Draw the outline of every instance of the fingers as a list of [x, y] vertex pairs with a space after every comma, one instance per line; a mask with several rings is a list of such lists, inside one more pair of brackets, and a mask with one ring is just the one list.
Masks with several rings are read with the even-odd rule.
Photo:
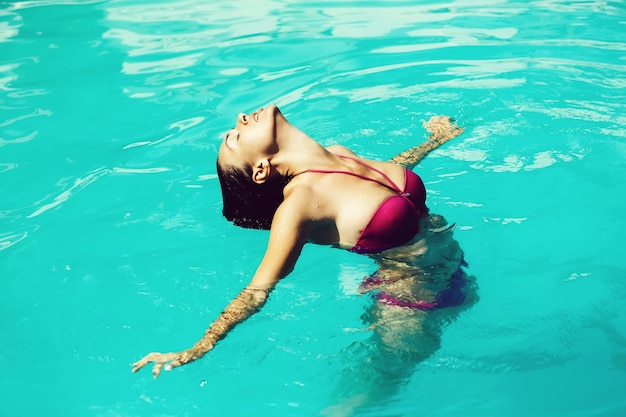
[[455, 120], [447, 116], [433, 116], [428, 122], [424, 122], [424, 126], [427, 131], [431, 133], [430, 139], [440, 143], [444, 143], [461, 134], [465, 128], [461, 127], [458, 127]]
[[181, 366], [183, 363], [179, 360], [174, 360], [165, 366], [165, 370], [168, 371], [172, 370], [174, 368]]
[[[167, 370], [168, 370], [181, 365], [179, 361], [175, 360], [176, 358], [176, 353], [170, 353], [164, 354], [157, 352], [152, 352], [140, 360], [134, 363], [132, 371], [133, 373], [138, 371], [142, 368], [150, 363], [154, 362], [154, 366], [152, 372], [156, 380], [165, 364]], [[168, 362], [173, 362], [172, 364], [168, 364]]]
[[163, 362], [156, 362], [153, 368], [152, 374], [153, 372], [154, 379], [157, 379], [160, 373], [163, 366]]
[[[177, 354], [174, 353], [170, 353], [166, 354], [159, 354], [158, 357], [154, 359], [155, 364], [152, 371], [155, 379], [157, 379], [165, 364], [165, 370], [167, 371], [171, 370], [174, 366], [179, 366], [181, 364], [179, 362], [174, 360]], [[174, 362], [169, 364], [168, 362]], [[177, 363], [177, 365], [172, 364]]]
[[140, 360], [132, 364], [133, 368], [132, 371], [133, 373], [138, 371], [146, 365], [151, 362], [156, 355], [160, 355], [161, 354], [157, 352], [153, 352], [145, 356]]

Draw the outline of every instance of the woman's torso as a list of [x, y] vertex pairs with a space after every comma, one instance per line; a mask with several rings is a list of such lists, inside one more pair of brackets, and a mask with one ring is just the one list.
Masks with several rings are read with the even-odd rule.
[[[391, 236], [383, 250], [355, 250], [365, 229], [369, 229], [372, 219], [391, 198], [400, 203], [398, 192], [376, 182], [362, 179], [349, 174], [312, 172], [306, 180], [310, 191], [307, 196], [311, 210], [308, 214], [314, 222], [308, 240], [313, 243], [334, 245], [356, 252], [370, 254], [379, 266], [376, 275], [378, 283], [377, 289], [404, 301], [433, 300], [439, 292], [447, 288], [450, 279], [463, 263], [463, 253], [452, 235], [453, 225], [449, 225], [441, 216], [429, 215], [425, 204], [408, 217], [396, 212], [401, 221], [389, 230], [382, 230], [384, 235], [387, 231]], [[348, 159], [345, 169], [349, 169], [351, 173], [380, 179], [371, 168], [382, 172], [403, 191], [406, 187], [406, 180], [419, 182], [418, 186], [408, 187], [420, 195], [417, 204], [425, 202], [425, 191], [422, 181], [416, 176], [411, 180], [412, 174], [399, 165], [362, 159], [352, 161]], [[342, 147], [332, 148], [333, 153], [353, 157], [357, 157]], [[411, 212], [406, 207], [390, 207], [390, 210]], [[368, 291], [374, 288], [363, 288]], [[401, 236], [398, 241], [396, 234]]]
[[334, 245], [361, 253], [373, 253], [403, 244], [412, 238], [419, 229], [419, 221], [427, 215], [425, 203], [425, 190], [423, 184], [417, 175], [396, 164], [368, 160], [360, 158], [346, 148], [339, 146], [334, 146], [327, 149], [339, 157], [340, 163], [335, 169], [325, 170], [309, 170], [305, 180], [311, 191], [307, 195], [310, 200], [310, 216], [312, 224], [308, 241], [313, 243]]

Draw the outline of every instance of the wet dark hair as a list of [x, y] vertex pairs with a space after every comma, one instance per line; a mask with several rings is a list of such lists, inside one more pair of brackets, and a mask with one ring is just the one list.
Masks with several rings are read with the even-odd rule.
[[242, 168], [231, 166], [222, 169], [218, 159], [217, 164], [217, 172], [221, 188], [223, 201], [223, 214], [226, 219], [241, 227], [247, 228], [269, 230], [275, 213], [278, 207], [284, 199], [283, 190], [290, 179], [278, 176], [269, 178], [262, 184], [255, 183], [252, 179], [252, 166], [248, 164]]

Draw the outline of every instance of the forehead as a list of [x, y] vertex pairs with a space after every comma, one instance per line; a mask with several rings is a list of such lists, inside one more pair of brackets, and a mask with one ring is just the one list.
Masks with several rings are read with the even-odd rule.
[[228, 149], [225, 144], [223, 140], [219, 147], [217, 159], [217, 163], [223, 170], [226, 166], [230, 165], [228, 162]]
[[227, 147], [223, 141], [221, 144], [218, 152], [217, 163], [222, 170], [226, 170], [229, 167], [237, 167], [241, 165], [241, 163], [236, 157], [233, 151]]

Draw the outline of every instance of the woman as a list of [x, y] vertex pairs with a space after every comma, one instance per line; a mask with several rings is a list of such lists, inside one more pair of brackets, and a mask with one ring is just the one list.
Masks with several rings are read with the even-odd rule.
[[[164, 366], [168, 370], [200, 358], [207, 352], [237, 324], [247, 319], [264, 305], [272, 288], [293, 269], [304, 244], [308, 242], [333, 246], [373, 256], [379, 266], [378, 272], [363, 283], [363, 291], [375, 290], [380, 303], [404, 310], [425, 311], [459, 305], [463, 302], [465, 277], [460, 268], [462, 262], [460, 250], [454, 241], [442, 245], [445, 253], [430, 263], [440, 271], [440, 278], [423, 283], [423, 272], [429, 268], [429, 245], [449, 233], [441, 217], [429, 215], [425, 202], [425, 188], [420, 178], [409, 170], [428, 152], [461, 133], [462, 129], [451, 125], [448, 118], [431, 119], [430, 129], [432, 133], [428, 141], [395, 157], [393, 163], [364, 160], [343, 146], [335, 145], [325, 148], [289, 123], [275, 105], [249, 114], [239, 114], [235, 127], [228, 132], [219, 150], [217, 166], [223, 195], [224, 215], [236, 224], [245, 227], [271, 230], [266, 253], [249, 284], [226, 308], [193, 347], [181, 352], [149, 354], [133, 365], [133, 373], [150, 363], [154, 363], [153, 374], [156, 379]], [[441, 267], [441, 256], [450, 267]]]

